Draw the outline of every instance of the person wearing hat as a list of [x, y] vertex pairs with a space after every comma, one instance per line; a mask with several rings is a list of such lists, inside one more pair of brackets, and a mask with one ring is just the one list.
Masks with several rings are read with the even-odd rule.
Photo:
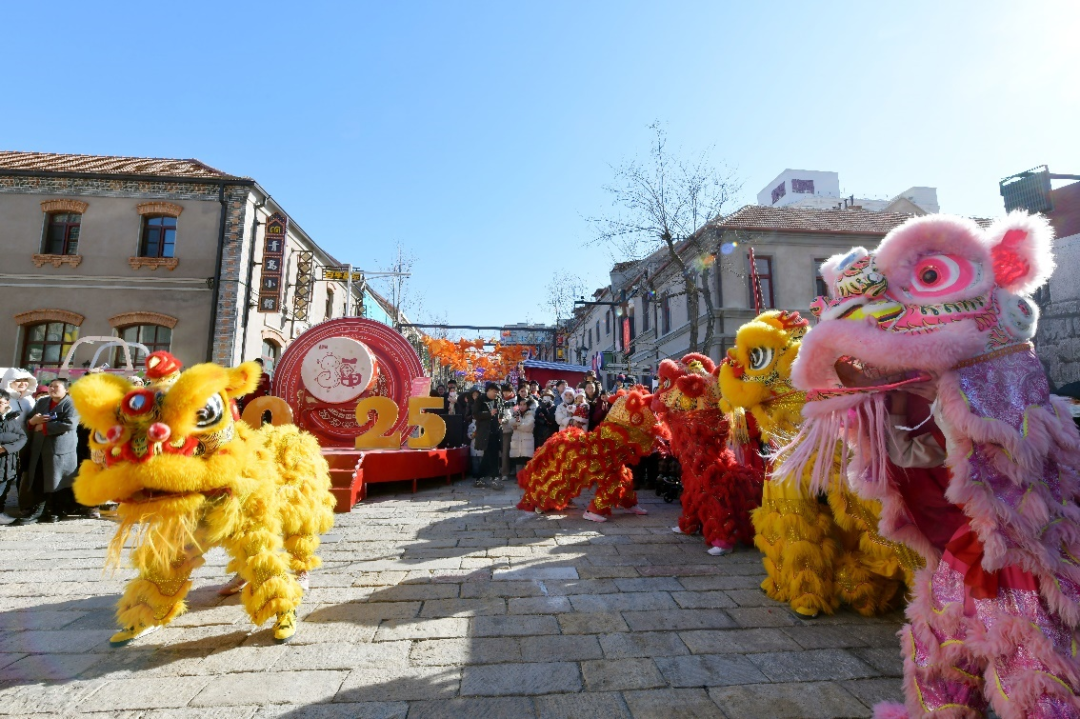
[[0, 390], [0, 487], [0, 512], [5, 508], [9, 490], [17, 484], [19, 473], [19, 452], [28, 441], [21, 417], [21, 411], [12, 403], [19, 398], [15, 392]]
[[539, 402], [534, 414], [534, 448], [538, 449], [553, 435], [558, 432], [559, 426], [556, 421], [556, 408], [554, 402], [554, 392], [550, 389], [544, 389], [540, 396]]
[[565, 388], [562, 393], [562, 401], [557, 405], [555, 413], [556, 421], [560, 431], [567, 429], [571, 425], [571, 421], [574, 415], [575, 409], [574, 403], [575, 399], [575, 390], [569, 388]]

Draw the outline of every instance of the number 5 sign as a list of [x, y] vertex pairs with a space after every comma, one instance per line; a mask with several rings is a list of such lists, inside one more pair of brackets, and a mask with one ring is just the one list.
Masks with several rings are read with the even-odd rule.
[[[391, 398], [383, 396], [371, 396], [360, 400], [356, 407], [355, 416], [357, 424], [362, 426], [368, 423], [371, 413], [375, 414], [374, 424], [366, 431], [355, 438], [355, 449], [398, 449], [401, 445], [401, 431], [387, 433], [399, 419], [399, 407]], [[421, 434], [417, 437], [410, 437], [406, 443], [409, 448], [420, 449], [433, 449], [444, 439], [446, 432], [445, 422], [439, 415], [424, 413], [423, 409], [440, 409], [443, 405], [442, 397], [409, 397], [408, 410], [408, 424], [420, 428]]]

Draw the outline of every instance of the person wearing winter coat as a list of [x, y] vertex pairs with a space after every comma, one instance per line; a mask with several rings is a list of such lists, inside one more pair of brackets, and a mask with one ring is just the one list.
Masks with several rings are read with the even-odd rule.
[[589, 405], [589, 415], [588, 428], [590, 432], [601, 424], [605, 419], [610, 408], [607, 398], [596, 382], [587, 380], [584, 387], [586, 397], [586, 401]]
[[486, 386], [484, 394], [478, 397], [473, 407], [473, 420], [476, 424], [474, 439], [475, 446], [483, 452], [476, 483], [481, 485], [484, 478], [494, 478], [498, 476], [501, 447], [501, 432], [498, 422], [499, 411], [501, 407], [498, 385], [490, 381]]
[[510, 476], [511, 469], [510, 452], [510, 443], [512, 431], [510, 424], [511, 415], [516, 407], [517, 399], [516, 392], [510, 384], [504, 383], [502, 387], [499, 421], [502, 433], [502, 442], [500, 462], [500, 478], [505, 482]]
[[38, 400], [27, 423], [30, 447], [29, 461], [22, 481], [36, 506], [29, 516], [19, 519], [11, 525], [31, 523], [38, 506], [44, 506], [38, 522], [46, 523], [56, 521], [74, 507], [74, 497], [71, 488], [78, 469], [77, 456], [77, 429], [79, 416], [68, 393], [68, 381], [58, 377], [49, 384], [48, 394]]
[[11, 408], [18, 410], [25, 429], [25, 421], [30, 418], [30, 413], [34, 406], [34, 397], [38, 384], [37, 380], [29, 371], [18, 368], [9, 368], [0, 380], [0, 389], [11, 393]]
[[540, 447], [553, 435], [558, 432], [559, 428], [555, 418], [556, 408], [553, 401], [554, 397], [552, 390], [545, 389], [541, 395], [539, 403], [535, 411], [534, 432], [534, 450]]
[[519, 399], [517, 404], [511, 415], [510, 424], [512, 431], [510, 449], [514, 477], [526, 465], [533, 455], [535, 449], [533, 432], [535, 424], [535, 412], [533, 402], [528, 397]]
[[560, 432], [571, 426], [571, 422], [575, 412], [574, 399], [574, 390], [568, 388], [563, 391], [562, 396], [562, 402], [557, 405], [555, 409], [555, 417]]
[[12, 406], [12, 399], [17, 399], [9, 392], [0, 389], [0, 487], [0, 511], [4, 510], [10, 488], [17, 485], [19, 473], [19, 452], [26, 444], [27, 438], [20, 416], [19, 410]]

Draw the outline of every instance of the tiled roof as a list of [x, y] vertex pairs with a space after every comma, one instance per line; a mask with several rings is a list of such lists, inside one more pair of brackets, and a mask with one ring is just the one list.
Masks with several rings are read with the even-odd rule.
[[137, 175], [202, 179], [239, 179], [195, 159], [177, 159], [147, 158], [11, 151], [0, 151], [0, 168], [5, 169], [45, 173], [58, 172], [69, 172], [108, 175]]
[[904, 213], [876, 212], [851, 209], [844, 210], [776, 207], [748, 205], [714, 222], [712, 226], [722, 229], [843, 234], [883, 235], [914, 216]]

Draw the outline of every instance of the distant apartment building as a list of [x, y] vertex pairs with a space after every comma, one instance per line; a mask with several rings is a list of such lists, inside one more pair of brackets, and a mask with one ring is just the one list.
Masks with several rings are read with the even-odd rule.
[[789, 207], [811, 209], [837, 209], [860, 208], [864, 210], [878, 212], [897, 212], [907, 214], [931, 214], [939, 211], [936, 188], [919, 186], [912, 187], [888, 199], [874, 199], [843, 195], [840, 186], [839, 176], [837, 172], [786, 169], [757, 194], [758, 205], [769, 207]]
[[[345, 314], [348, 301], [353, 315], [364, 309], [381, 321], [391, 322], [385, 301], [354, 283], [351, 303], [346, 296], [347, 281], [323, 279], [325, 271], [341, 264], [319, 246], [255, 180], [226, 173], [193, 159], [159, 159], [0, 151], [0, 332], [0, 363], [35, 369], [56, 369], [78, 337], [110, 336], [144, 345], [150, 351], [169, 350], [186, 364], [210, 360], [227, 365], [260, 356], [272, 364], [293, 339], [313, 324]], [[95, 349], [79, 347], [74, 368], [91, 359]]]

